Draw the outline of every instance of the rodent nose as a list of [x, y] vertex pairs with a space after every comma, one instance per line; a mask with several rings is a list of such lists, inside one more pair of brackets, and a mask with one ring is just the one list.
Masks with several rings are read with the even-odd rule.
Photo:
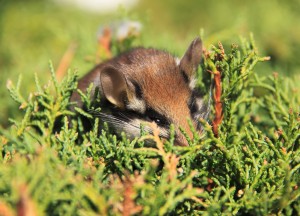
[[189, 146], [189, 145], [186, 139], [181, 133], [182, 132], [178, 132], [176, 136], [175, 143], [175, 145], [180, 146]]
[[184, 141], [186, 142], [180, 142], [176, 141], [175, 144], [177, 146], [188, 146], [188, 142]]
[[189, 125], [186, 123], [185, 127], [183, 127], [181, 128], [185, 131], [185, 135], [183, 135], [183, 134], [179, 128], [179, 127], [176, 128], [175, 133], [175, 145], [180, 146], [189, 146], [189, 144], [185, 136], [186, 134], [192, 141], [194, 136], [192, 131], [193, 130], [191, 130]]

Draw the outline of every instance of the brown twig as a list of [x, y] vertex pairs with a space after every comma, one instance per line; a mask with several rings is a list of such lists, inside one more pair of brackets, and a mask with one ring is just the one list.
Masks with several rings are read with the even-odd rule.
[[222, 121], [223, 116], [222, 109], [221, 95], [222, 95], [221, 77], [221, 73], [220, 71], [216, 71], [212, 74], [214, 74], [214, 82], [215, 84], [214, 99], [215, 117], [212, 124], [213, 126], [213, 132], [216, 138], [217, 136], [218, 138], [218, 128]]
[[104, 28], [102, 33], [98, 38], [98, 56], [100, 59], [104, 57], [107, 58], [111, 58], [112, 56], [111, 50], [112, 36], [112, 31], [109, 27], [105, 27], [107, 28]]
[[20, 196], [20, 198], [17, 204], [17, 215], [20, 216], [34, 216], [38, 215], [35, 204], [31, 198], [28, 190], [27, 185], [23, 184], [25, 185], [21, 185], [19, 190]]
[[56, 71], [56, 77], [60, 82], [62, 79], [65, 75], [74, 56], [77, 46], [75, 43], [71, 43], [61, 59], [58, 67]]
[[127, 216], [131, 215], [131, 212], [135, 205], [134, 201], [133, 200], [133, 196], [134, 192], [133, 185], [129, 178], [127, 176], [123, 184], [124, 186], [124, 192], [123, 209], [123, 216]]
[[134, 200], [135, 193], [134, 184], [138, 184], [142, 181], [138, 176], [136, 173], [135, 177], [130, 178], [129, 173], [125, 174], [125, 179], [123, 179], [124, 194], [123, 207], [122, 215], [124, 216], [128, 216], [136, 214], [142, 211], [142, 206], [136, 205], [135, 201]]
[[[222, 94], [222, 90], [221, 71], [222, 71], [221, 67], [215, 65], [211, 59], [209, 54], [208, 51], [205, 51], [205, 55], [209, 66], [212, 70], [207, 71], [211, 73], [214, 75], [214, 99], [215, 117], [212, 123], [213, 129], [212, 127], [215, 137], [218, 137], [218, 129], [220, 124], [221, 124], [223, 117], [223, 105], [221, 99]], [[219, 42], [218, 46], [219, 44], [220, 53], [217, 53], [216, 56], [217, 61], [222, 61], [225, 57], [225, 52], [222, 44]]]

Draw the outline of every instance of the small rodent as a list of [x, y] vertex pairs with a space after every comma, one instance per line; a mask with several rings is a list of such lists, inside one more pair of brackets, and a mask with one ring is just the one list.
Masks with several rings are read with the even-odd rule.
[[[181, 59], [174, 57], [168, 52], [151, 48], [135, 48], [98, 65], [82, 78], [78, 81], [78, 88], [83, 91], [93, 82], [93, 88], [92, 92], [99, 91], [101, 100], [100, 105], [102, 111], [94, 116], [105, 122], [118, 134], [125, 132], [127, 136], [132, 138], [140, 135], [141, 124], [144, 124], [144, 129], [151, 133], [152, 129], [144, 123], [155, 122], [159, 128], [161, 138], [169, 138], [169, 130], [170, 124], [174, 124], [176, 133], [175, 138], [175, 145], [188, 146], [186, 139], [179, 129], [180, 126], [192, 139], [193, 135], [187, 120], [190, 117], [196, 129], [200, 130], [199, 118], [203, 117], [207, 115], [207, 107], [195, 86], [196, 82], [196, 71], [200, 63], [202, 54], [202, 40], [198, 37], [193, 40], [185, 53]], [[77, 92], [74, 92], [70, 100], [77, 102], [77, 106], [82, 107], [82, 103]]]

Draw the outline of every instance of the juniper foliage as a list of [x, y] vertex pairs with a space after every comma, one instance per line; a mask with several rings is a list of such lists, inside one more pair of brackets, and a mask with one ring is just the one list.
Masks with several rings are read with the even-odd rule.
[[[43, 87], [36, 76], [36, 91], [29, 95], [27, 99], [21, 94], [21, 76], [16, 85], [9, 81], [7, 86], [11, 96], [19, 105], [20, 110], [25, 114], [22, 120], [10, 120], [12, 125], [9, 129], [1, 128], [0, 157], [0, 208], [7, 215], [12, 215], [16, 212], [32, 212], [37, 215], [170, 215], [178, 214], [205, 215], [242, 215], [268, 215], [273, 214], [300, 215], [300, 192], [299, 188], [300, 170], [300, 131], [299, 100], [294, 83], [276, 73], [272, 76], [262, 77], [254, 70], [257, 63], [265, 61], [266, 58], [259, 57], [254, 41], [243, 40], [241, 46], [232, 45], [231, 50], [224, 53], [223, 47], [211, 47], [205, 54], [204, 61], [198, 71], [198, 87], [209, 95], [211, 76], [207, 71], [214, 71], [217, 67], [222, 73], [222, 85], [223, 119], [219, 129], [219, 137], [215, 137], [209, 123], [201, 119], [204, 130], [200, 135], [195, 132], [195, 136], [188, 147], [178, 147], [173, 145], [174, 137], [174, 127], [170, 128], [172, 137], [164, 143], [158, 136], [158, 131], [154, 130], [154, 135], [145, 134], [133, 140], [127, 139], [125, 133], [120, 140], [107, 130], [98, 131], [99, 119], [94, 119], [82, 109], [76, 108], [74, 112], [69, 110], [71, 92], [76, 91], [77, 79], [76, 73], [70, 72], [66, 78], [60, 83], [56, 80], [54, 70], [50, 63], [51, 81]], [[83, 101], [90, 109], [100, 109], [95, 106], [95, 98], [90, 98], [89, 88], [86, 92], [80, 92]], [[79, 117], [83, 115], [93, 121], [93, 128], [86, 132]], [[156, 147], [144, 146], [144, 139], [154, 139]], [[212, 118], [215, 112], [212, 105]]]

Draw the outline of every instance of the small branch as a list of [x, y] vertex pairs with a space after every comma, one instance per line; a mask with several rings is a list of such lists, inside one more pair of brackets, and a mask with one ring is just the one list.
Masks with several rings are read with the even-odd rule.
[[105, 58], [111, 58], [112, 56], [111, 50], [112, 36], [112, 32], [111, 28], [107, 27], [106, 26], [103, 30], [102, 34], [98, 37], [98, 56], [100, 59]]
[[134, 185], [143, 184], [143, 179], [142, 179], [137, 175], [131, 178], [128, 173], [127, 173], [122, 181], [124, 189], [123, 196], [124, 194], [123, 207], [122, 216], [127, 216], [134, 215], [142, 211], [143, 207], [139, 205], [136, 205], [134, 198], [136, 193], [135, 188], [134, 190]]
[[20, 196], [19, 200], [17, 204], [17, 215], [20, 216], [34, 216], [38, 215], [35, 204], [30, 196], [27, 185], [23, 184], [25, 185], [21, 185], [19, 189]]
[[223, 118], [222, 107], [221, 97], [222, 93], [221, 80], [221, 73], [220, 71], [216, 71], [212, 74], [214, 74], [214, 81], [215, 85], [214, 98], [215, 117], [212, 124], [213, 126], [213, 132], [216, 138], [217, 136], [218, 138], [218, 128], [221, 123]]
[[[214, 103], [215, 113], [215, 117], [212, 123], [214, 136], [218, 138], [218, 129], [220, 124], [221, 124], [223, 117], [223, 105], [221, 101], [222, 92], [221, 73], [222, 70], [220, 66], [216, 66], [215, 64], [210, 57], [208, 51], [205, 56], [206, 56], [208, 65], [211, 70], [212, 71], [207, 71], [214, 75], [214, 82], [215, 86], [214, 91]], [[217, 61], [223, 61], [225, 57], [225, 52], [222, 44], [219, 42], [218, 46], [219, 44], [220, 53], [216, 53], [216, 57], [215, 55]]]
[[61, 81], [62, 79], [65, 75], [73, 58], [74, 58], [75, 51], [77, 46], [75, 43], [71, 43], [68, 48], [64, 54], [61, 60], [60, 61], [59, 65], [56, 71], [56, 77], [58, 81]]

